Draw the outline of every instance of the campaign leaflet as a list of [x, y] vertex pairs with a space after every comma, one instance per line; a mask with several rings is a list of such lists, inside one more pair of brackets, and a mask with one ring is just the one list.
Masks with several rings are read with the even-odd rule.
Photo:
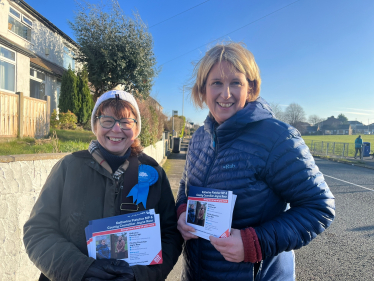
[[127, 261], [130, 266], [135, 265], [145, 265], [162, 264], [161, 236], [160, 229], [159, 215], [154, 213], [154, 209], [145, 211], [90, 221], [90, 225], [86, 227], [86, 237], [89, 256], [98, 259], [119, 259]]
[[212, 236], [221, 238], [225, 238], [230, 236], [233, 211], [236, 199], [236, 195], [232, 193], [232, 191], [213, 189], [201, 187], [189, 186], [186, 221], [187, 224], [195, 228], [196, 231], [192, 233], [202, 238], [209, 240], [209, 236]]
[[[113, 217], [112, 217], [90, 221], [89, 220], [89, 224], [85, 229], [86, 236], [87, 242], [88, 252], [90, 257], [95, 257], [96, 249], [95, 243], [93, 243], [93, 234], [94, 232], [98, 232], [102, 230], [102, 224], [96, 224], [102, 220], [106, 220], [106, 223], [110, 224], [115, 224], [118, 220], [117, 216]], [[150, 214], [154, 215], [154, 209], [149, 209], [151, 210], [147, 210], [119, 216], [118, 217], [126, 219], [145, 214]]]

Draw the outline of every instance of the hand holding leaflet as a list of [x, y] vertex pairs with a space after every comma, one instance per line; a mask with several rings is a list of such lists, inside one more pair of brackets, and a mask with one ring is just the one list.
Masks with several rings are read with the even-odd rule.
[[107, 218], [91, 221], [86, 230], [86, 236], [89, 256], [98, 259], [111, 257], [109, 258], [126, 261], [131, 265], [143, 265], [162, 264], [161, 237], [159, 215], [154, 213], [154, 209], [150, 210]]
[[233, 210], [236, 199], [236, 195], [232, 194], [232, 191], [213, 189], [191, 186], [189, 188], [187, 207], [186, 223], [191, 226], [196, 230], [193, 234], [202, 238], [209, 240], [209, 236], [224, 238], [230, 235]]

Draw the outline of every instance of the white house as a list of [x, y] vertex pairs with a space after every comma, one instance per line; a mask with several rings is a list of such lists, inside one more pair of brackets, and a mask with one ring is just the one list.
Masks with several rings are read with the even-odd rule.
[[61, 84], [61, 78], [64, 72], [69, 66], [75, 70], [74, 54], [78, 48], [77, 43], [59, 29], [47, 19], [35, 10], [23, 0], [0, 0], [0, 92], [11, 93], [23, 92], [24, 96], [40, 99], [44, 99], [44, 96], [50, 96], [51, 106], [51, 111], [58, 107], [58, 101]]

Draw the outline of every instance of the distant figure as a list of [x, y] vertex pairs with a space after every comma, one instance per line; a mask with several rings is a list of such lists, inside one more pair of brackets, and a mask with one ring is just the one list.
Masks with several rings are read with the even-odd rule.
[[361, 157], [361, 153], [363, 141], [361, 137], [361, 135], [359, 135], [355, 140], [355, 152], [354, 159], [356, 159], [357, 153], [358, 151], [360, 155], [360, 159]]
[[188, 210], [188, 213], [187, 222], [192, 223], [194, 223], [195, 219], [195, 211], [194, 204], [190, 204], [190, 206]]
[[106, 244], [106, 243], [105, 239], [102, 239], [100, 244], [96, 246], [97, 255], [97, 259], [111, 259], [110, 250]]

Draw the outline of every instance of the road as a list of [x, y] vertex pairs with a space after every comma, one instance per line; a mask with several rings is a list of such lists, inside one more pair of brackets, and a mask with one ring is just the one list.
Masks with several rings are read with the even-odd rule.
[[307, 246], [295, 251], [296, 259], [296, 273], [297, 281], [308, 280], [374, 280], [374, 170], [318, 159], [316, 159], [316, 163], [324, 175], [329, 186], [336, 199], [336, 218], [329, 228], [315, 239]]

